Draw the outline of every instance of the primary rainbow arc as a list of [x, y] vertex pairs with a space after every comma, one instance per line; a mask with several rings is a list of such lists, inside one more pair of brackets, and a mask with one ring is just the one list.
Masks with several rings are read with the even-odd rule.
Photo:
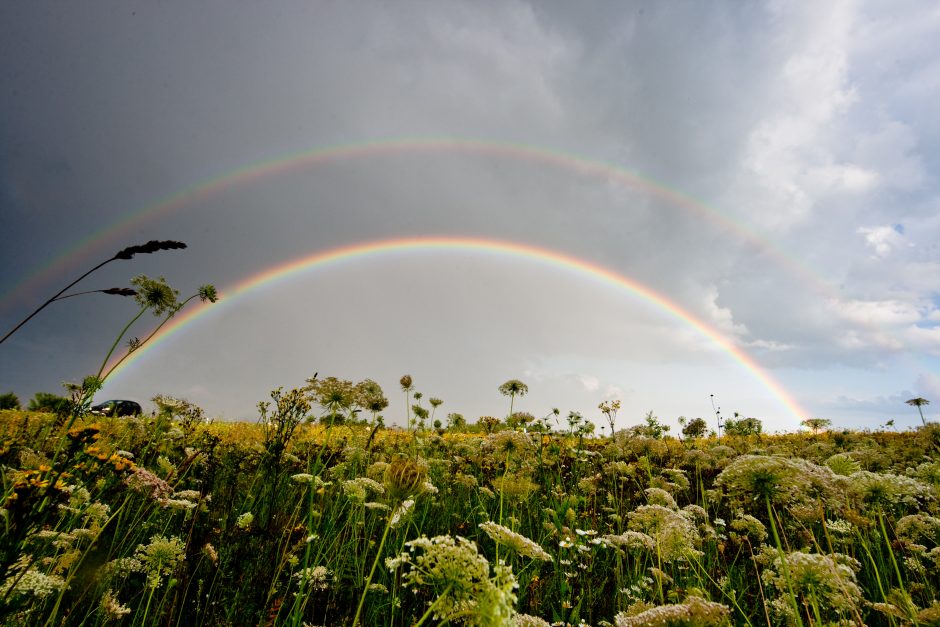
[[237, 301], [254, 290], [274, 282], [286, 280], [303, 271], [328, 267], [344, 261], [399, 252], [436, 251], [465, 251], [481, 253], [495, 253], [512, 257], [537, 261], [559, 268], [582, 273], [607, 284], [627, 291], [693, 328], [711, 341], [735, 360], [776, 399], [798, 422], [809, 415], [785, 389], [748, 354], [712, 327], [667, 298], [633, 279], [597, 264], [560, 252], [521, 243], [490, 239], [462, 237], [415, 237], [364, 242], [316, 252], [268, 268], [243, 280], [228, 290], [220, 290], [222, 300], [218, 304], [197, 306], [180, 314], [146, 345], [133, 353], [113, 372], [112, 377], [123, 373], [171, 336], [215, 310]]

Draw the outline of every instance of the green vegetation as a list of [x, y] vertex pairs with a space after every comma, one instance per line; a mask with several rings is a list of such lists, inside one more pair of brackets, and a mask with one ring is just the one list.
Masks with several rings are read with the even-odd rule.
[[0, 543], [0, 624], [71, 625], [547, 625], [832, 625], [927, 625], [936, 620], [940, 579], [940, 429], [932, 424], [910, 432], [839, 432], [701, 437], [704, 425], [690, 420], [681, 440], [671, 437], [651, 411], [638, 426], [609, 437], [591, 437], [582, 417], [572, 413], [563, 432], [510, 412], [511, 429], [495, 417], [469, 426], [460, 414], [448, 415], [448, 430], [382, 428], [377, 414], [387, 403], [379, 385], [313, 377], [305, 389], [275, 392], [259, 409], [259, 423], [210, 423], [191, 402], [160, 396], [155, 417], [92, 420], [76, 414], [68, 423], [49, 413], [0, 411], [0, 462], [3, 472], [3, 537]]
[[0, 394], [0, 409], [21, 409], [20, 401], [16, 394], [10, 392], [8, 393]]
[[[727, 419], [723, 438], [707, 437], [704, 419], [680, 420], [683, 438], [678, 440], [651, 410], [638, 425], [614, 432], [620, 401], [604, 401], [598, 408], [609, 426], [607, 437], [593, 437], [595, 423], [572, 410], [563, 425], [557, 408], [541, 419], [513, 407], [529, 388], [514, 378], [497, 389], [511, 400], [505, 420], [483, 415], [471, 426], [460, 413], [447, 413], [447, 428], [434, 414], [444, 401], [429, 396], [430, 412], [409, 374], [399, 380], [406, 402], [405, 429], [383, 427], [388, 401], [378, 383], [314, 376], [300, 389], [273, 391], [254, 423], [213, 423], [191, 402], [166, 396], [155, 397], [155, 416], [91, 420], [91, 399], [110, 373], [192, 299], [217, 300], [211, 284], [184, 300], [164, 280], [139, 276], [131, 282], [139, 310], [116, 336], [97, 373], [70, 387], [70, 399], [40, 392], [23, 412], [12, 392], [0, 397], [0, 527], [0, 625], [251, 625], [300, 627], [310, 625], [563, 625], [940, 625], [940, 427], [929, 423], [912, 432], [838, 432], [822, 417], [803, 421], [813, 433], [765, 436], [757, 418]], [[159, 319], [156, 328], [117, 357], [118, 345], [147, 310]], [[155, 242], [125, 250], [106, 262], [183, 245], [173, 242]], [[927, 399], [908, 400], [921, 414]]]

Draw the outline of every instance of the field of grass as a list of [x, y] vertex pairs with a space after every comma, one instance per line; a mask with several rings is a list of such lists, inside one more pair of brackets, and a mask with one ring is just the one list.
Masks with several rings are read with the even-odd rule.
[[0, 411], [0, 459], [3, 481], [3, 536], [0, 548], [0, 625], [548, 625], [940, 625], [940, 455], [940, 428], [932, 424], [910, 432], [831, 432], [696, 440], [618, 435], [604, 438], [514, 429], [488, 423], [491, 432], [395, 429], [307, 423], [307, 408], [294, 392], [278, 394], [257, 423], [204, 423], [198, 413], [167, 410], [155, 417], [92, 420], [18, 411]]

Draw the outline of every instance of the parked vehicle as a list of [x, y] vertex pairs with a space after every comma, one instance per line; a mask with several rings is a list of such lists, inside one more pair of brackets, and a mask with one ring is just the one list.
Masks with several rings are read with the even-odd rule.
[[94, 406], [89, 410], [92, 414], [104, 416], [136, 416], [142, 414], [142, 408], [137, 402], [126, 400], [109, 400], [105, 402]]

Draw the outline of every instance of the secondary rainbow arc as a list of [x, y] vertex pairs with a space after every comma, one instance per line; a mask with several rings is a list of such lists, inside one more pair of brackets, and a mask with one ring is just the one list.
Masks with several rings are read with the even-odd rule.
[[173, 335], [219, 308], [227, 306], [263, 286], [279, 280], [285, 280], [302, 271], [328, 267], [346, 260], [400, 252], [435, 251], [465, 251], [483, 253], [496, 253], [512, 257], [534, 260], [553, 266], [582, 273], [615, 287], [627, 291], [694, 329], [732, 357], [782, 405], [790, 415], [799, 421], [809, 415], [787, 391], [747, 353], [709, 325], [667, 298], [633, 279], [595, 263], [560, 252], [522, 243], [499, 240], [462, 237], [415, 237], [364, 242], [315, 252], [268, 268], [243, 280], [228, 290], [221, 290], [221, 301], [216, 304], [193, 307], [176, 316], [151, 342], [133, 353], [113, 371], [112, 377], [120, 375]]
[[732, 219], [705, 203], [651, 178], [607, 162], [537, 146], [482, 139], [434, 138], [397, 138], [313, 148], [255, 162], [194, 184], [131, 213], [73, 246], [11, 288], [0, 300], [9, 307], [25, 289], [64, 273], [67, 267], [90, 260], [93, 251], [102, 249], [109, 241], [116, 247], [128, 244], [117, 240], [149, 221], [200, 202], [232, 187], [244, 185], [273, 176], [337, 161], [368, 157], [429, 153], [467, 153], [499, 156], [544, 164], [614, 181], [629, 188], [636, 189], [701, 216], [705, 220], [719, 225], [764, 253], [815, 288], [837, 296], [836, 291], [799, 260], [787, 254], [776, 245], [739, 221]]

